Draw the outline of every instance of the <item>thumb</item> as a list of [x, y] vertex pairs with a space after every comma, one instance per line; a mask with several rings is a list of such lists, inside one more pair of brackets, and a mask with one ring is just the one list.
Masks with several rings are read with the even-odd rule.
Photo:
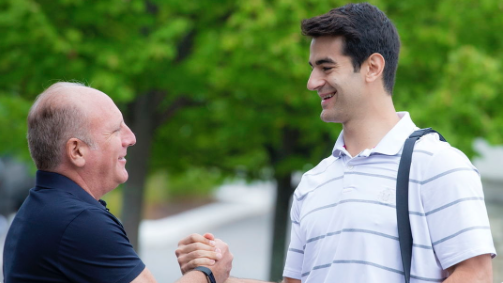
[[209, 233], [205, 233], [204, 236], [206, 239], [210, 240], [214, 240], [215, 238], [213, 234]]

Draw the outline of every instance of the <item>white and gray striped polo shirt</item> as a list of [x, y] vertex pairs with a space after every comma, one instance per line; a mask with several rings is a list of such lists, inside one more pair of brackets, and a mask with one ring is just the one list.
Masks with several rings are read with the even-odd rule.
[[[404, 282], [397, 228], [395, 198], [397, 170], [404, 141], [417, 128], [406, 112], [399, 112], [400, 121], [381, 141], [374, 149], [365, 150], [353, 159], [344, 148], [343, 133], [339, 136], [331, 156], [325, 159], [317, 166], [303, 175], [301, 182], [295, 192], [291, 211], [292, 225], [291, 240], [283, 276], [314, 283], [332, 282]], [[446, 268], [472, 257], [483, 254], [495, 254], [479, 173], [463, 153], [438, 139], [438, 135], [430, 134], [419, 140], [414, 150], [410, 176], [409, 213], [414, 242], [411, 275], [411, 282], [441, 282], [447, 277]]]

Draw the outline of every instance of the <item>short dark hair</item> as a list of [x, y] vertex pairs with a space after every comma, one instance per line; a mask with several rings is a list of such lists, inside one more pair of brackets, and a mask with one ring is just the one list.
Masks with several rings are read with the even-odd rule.
[[315, 38], [322, 36], [343, 36], [345, 40], [345, 44], [343, 48], [343, 55], [351, 57], [355, 73], [359, 71], [362, 64], [372, 53], [379, 53], [385, 58], [385, 67], [383, 71], [383, 80], [385, 90], [391, 95], [393, 91], [400, 48], [400, 42], [398, 33], [395, 27], [385, 14], [376, 7], [367, 3], [358, 3], [356, 4], [348, 4], [344, 6], [330, 10], [328, 13], [311, 18], [303, 20], [301, 24], [302, 34]]

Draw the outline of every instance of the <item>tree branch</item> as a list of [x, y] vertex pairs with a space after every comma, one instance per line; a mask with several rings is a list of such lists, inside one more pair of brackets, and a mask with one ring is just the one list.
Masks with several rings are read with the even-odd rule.
[[203, 103], [193, 101], [193, 100], [189, 99], [186, 95], [183, 95], [178, 97], [161, 113], [159, 113], [158, 118], [156, 122], [156, 127], [161, 125], [168, 121], [170, 119], [175, 115], [177, 111], [185, 107], [190, 107], [203, 105]]
[[192, 52], [193, 47], [194, 43], [194, 39], [196, 35], [197, 34], [195, 29], [191, 29], [188, 33], [187, 32], [177, 46], [177, 55], [174, 61], [177, 64], [181, 62], [187, 58]]

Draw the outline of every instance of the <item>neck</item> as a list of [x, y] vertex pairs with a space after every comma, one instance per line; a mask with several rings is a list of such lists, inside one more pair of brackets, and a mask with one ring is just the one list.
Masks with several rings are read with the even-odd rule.
[[344, 143], [348, 152], [353, 156], [355, 156], [364, 150], [374, 148], [382, 139], [400, 120], [396, 113], [390, 97], [388, 102], [363, 113], [357, 118], [349, 120], [343, 124], [344, 134]]
[[77, 184], [85, 191], [93, 197], [94, 199], [99, 200], [102, 196], [102, 194], [100, 194], [85, 182], [83, 177], [79, 173], [74, 170], [70, 169], [68, 169], [64, 166], [59, 166], [52, 172], [58, 173], [65, 176], [73, 181]]

